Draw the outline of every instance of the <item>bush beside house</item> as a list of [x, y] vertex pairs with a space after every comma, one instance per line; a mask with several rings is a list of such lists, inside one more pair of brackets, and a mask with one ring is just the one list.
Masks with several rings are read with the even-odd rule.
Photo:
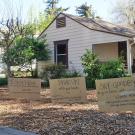
[[84, 72], [86, 76], [86, 86], [88, 89], [91, 88], [95, 88], [95, 80], [98, 79], [104, 79], [115, 78], [126, 77], [127, 75], [127, 73], [124, 67], [123, 60], [121, 58], [112, 60], [109, 61], [104, 63], [100, 63], [97, 55], [96, 55], [90, 50], [86, 50], [86, 53], [82, 56], [81, 61], [82, 59], [82, 63], [84, 70]]
[[117, 78], [122, 77], [123, 77], [127, 76], [127, 72], [125, 70], [124, 65], [121, 59], [114, 59], [116, 60], [111, 60], [101, 65], [100, 72], [100, 79]]
[[84, 70], [85, 75], [86, 73], [86, 87], [89, 88], [95, 88], [95, 80], [98, 79], [99, 79], [100, 73], [100, 68], [101, 64], [100, 66], [99, 61], [96, 55], [97, 54], [92, 53], [92, 51], [87, 49], [85, 54], [81, 57], [82, 63]]
[[[124, 66], [123, 62], [121, 58], [120, 59], [116, 59], [108, 61], [104, 63], [101, 63], [99, 60], [97, 55], [92, 52], [92, 51], [87, 49], [85, 54], [81, 57], [82, 63], [84, 69], [84, 73], [86, 80], [86, 85], [87, 89], [92, 89], [96, 87], [95, 84], [95, 80], [100, 79], [118, 78], [122, 77], [126, 77], [127, 75], [127, 73], [124, 67]], [[78, 77], [82, 76], [81, 74], [76, 71], [70, 71], [66, 69], [64, 65], [58, 64], [60, 65], [53, 64], [49, 64], [47, 65], [46, 65], [42, 71], [43, 71], [41, 75], [42, 80], [44, 80], [42, 84], [43, 87], [49, 87], [49, 79], [54, 79], [67, 78]]]

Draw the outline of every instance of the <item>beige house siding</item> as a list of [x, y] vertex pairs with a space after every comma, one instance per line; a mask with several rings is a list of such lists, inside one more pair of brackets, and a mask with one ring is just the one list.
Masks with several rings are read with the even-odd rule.
[[[66, 18], [66, 27], [58, 28], [56, 28], [56, 21], [54, 21], [42, 35], [41, 38], [45, 38], [45, 34], [49, 45], [49, 49], [51, 50], [51, 59], [53, 63], [54, 61], [54, 41], [69, 39], [68, 46], [68, 59], [69, 69], [71, 70], [75, 69], [78, 71], [82, 72], [82, 67], [80, 57], [84, 54], [86, 49], [92, 49], [92, 45], [95, 44], [111, 42], [125, 41], [129, 38], [123, 36], [119, 36], [102, 32], [91, 30], [85, 27], [71, 19], [67, 17]], [[63, 16], [62, 14], [61, 16]]]
[[118, 58], [118, 43], [116, 42], [114, 43], [109, 43], [99, 44], [93, 45], [93, 50], [95, 53], [96, 54], [99, 56], [99, 60], [103, 62], [113, 59]]

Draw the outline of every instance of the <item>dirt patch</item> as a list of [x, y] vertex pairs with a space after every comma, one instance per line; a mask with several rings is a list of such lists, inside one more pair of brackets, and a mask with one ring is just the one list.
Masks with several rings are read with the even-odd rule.
[[[104, 113], [99, 111], [98, 106], [96, 100], [97, 102], [96, 92], [94, 91], [88, 91], [87, 93], [87, 97], [89, 102], [86, 104], [58, 104], [46, 103], [39, 101], [32, 101], [30, 102], [26, 100], [7, 100], [3, 98], [1, 98], [0, 103], [0, 125], [3, 126], [7, 126], [12, 127], [23, 130], [28, 131], [34, 132], [43, 135], [117, 135], [135, 135], [135, 114], [131, 113], [115, 114], [117, 113]], [[42, 97], [46, 97], [49, 98], [50, 96], [50, 91], [46, 91], [41, 93]]]

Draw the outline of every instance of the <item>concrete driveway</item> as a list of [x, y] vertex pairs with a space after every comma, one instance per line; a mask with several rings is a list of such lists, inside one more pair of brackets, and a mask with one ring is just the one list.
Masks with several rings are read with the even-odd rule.
[[25, 132], [18, 130], [6, 127], [0, 127], [0, 135], [38, 135], [33, 133], [27, 132]]

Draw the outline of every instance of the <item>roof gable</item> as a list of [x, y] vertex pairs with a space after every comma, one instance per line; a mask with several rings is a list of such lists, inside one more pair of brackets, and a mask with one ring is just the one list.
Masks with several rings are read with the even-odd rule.
[[131, 38], [135, 36], [135, 31], [133, 29], [125, 27], [118, 25], [113, 24], [102, 20], [100, 19], [93, 19], [84, 17], [80, 17], [67, 14], [63, 13], [59, 13], [54, 19], [48, 26], [48, 27], [43, 30], [43, 32], [38, 36], [40, 37], [49, 27], [59, 16], [60, 15], [64, 15], [64, 16], [69, 18], [73, 20], [83, 26], [91, 30], [93, 30], [103, 32], [117, 35], [122, 36], [129, 37]]

